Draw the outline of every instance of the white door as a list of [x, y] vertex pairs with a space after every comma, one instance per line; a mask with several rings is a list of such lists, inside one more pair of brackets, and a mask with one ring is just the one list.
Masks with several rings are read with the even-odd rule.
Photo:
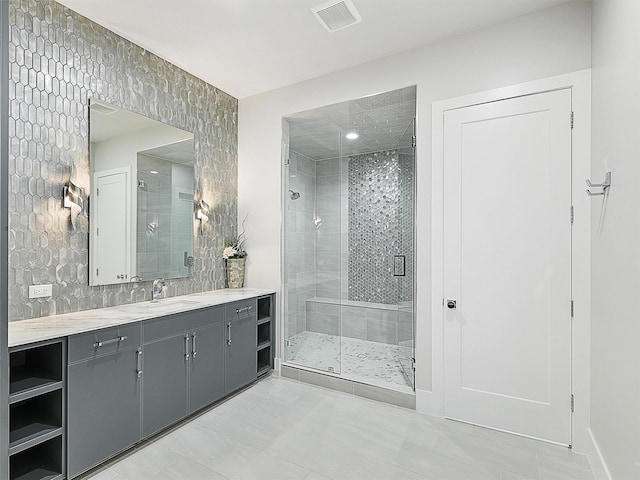
[[444, 391], [445, 417], [568, 445], [571, 440], [571, 91], [567, 89], [482, 104], [445, 112], [444, 119], [444, 318]]
[[95, 187], [92, 202], [92, 224], [93, 246], [95, 250], [90, 257], [95, 261], [92, 265], [92, 275], [95, 285], [129, 282], [130, 264], [130, 193], [129, 172], [122, 169], [102, 172], [95, 172], [93, 182]]

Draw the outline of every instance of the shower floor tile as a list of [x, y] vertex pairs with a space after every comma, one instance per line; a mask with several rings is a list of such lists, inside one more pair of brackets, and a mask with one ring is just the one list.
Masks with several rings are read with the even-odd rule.
[[412, 391], [403, 374], [398, 355], [398, 346], [375, 342], [306, 331], [290, 337], [287, 349], [287, 362], [324, 371], [333, 371], [345, 378], [382, 387], [408, 392]]

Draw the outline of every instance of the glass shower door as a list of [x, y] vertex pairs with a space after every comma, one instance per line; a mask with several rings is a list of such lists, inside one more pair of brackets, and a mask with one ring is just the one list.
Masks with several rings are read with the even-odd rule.
[[[334, 214], [335, 189], [339, 189], [339, 177], [334, 175], [334, 168], [339, 162], [339, 158], [324, 158], [323, 154], [312, 148], [314, 144], [305, 140], [297, 127], [284, 120], [283, 159], [284, 252], [285, 340], [285, 362], [331, 373], [341, 373], [340, 315], [339, 294], [336, 300], [334, 289], [336, 284], [340, 284], [340, 273], [334, 268], [340, 257], [339, 245], [334, 245], [335, 230], [340, 228], [340, 218]], [[305, 136], [314, 131], [313, 119], [304, 122]], [[332, 137], [339, 143], [338, 134]]]
[[400, 366], [407, 382], [411, 388], [415, 390], [414, 365], [415, 350], [414, 333], [414, 217], [415, 193], [415, 118], [401, 140], [399, 151], [399, 167], [398, 243], [400, 247], [400, 254], [396, 258], [397, 265], [393, 265], [397, 281], [398, 307], [398, 354]]

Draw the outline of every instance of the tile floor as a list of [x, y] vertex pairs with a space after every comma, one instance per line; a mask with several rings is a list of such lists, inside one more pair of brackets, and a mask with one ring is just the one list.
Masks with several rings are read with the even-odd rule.
[[249, 480], [425, 480], [582, 480], [593, 479], [587, 458], [560, 447], [420, 414], [414, 411], [271, 375], [223, 403], [154, 441], [142, 446], [99, 471], [84, 477], [93, 480], [175, 480], [179, 479], [198, 480], [242, 479]]
[[287, 362], [325, 371], [332, 367], [335, 373], [339, 373], [341, 377], [406, 392], [413, 392], [404, 377], [398, 356], [398, 346], [394, 345], [314, 332], [305, 331], [288, 338], [289, 344], [287, 348]]

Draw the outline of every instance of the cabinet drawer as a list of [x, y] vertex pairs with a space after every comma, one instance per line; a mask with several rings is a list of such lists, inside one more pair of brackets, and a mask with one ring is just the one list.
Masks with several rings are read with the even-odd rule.
[[135, 348], [141, 344], [142, 333], [140, 321], [135, 323], [129, 324], [94, 331], [69, 337], [68, 344], [68, 359], [69, 363], [114, 353], [125, 350]]
[[159, 318], [145, 321], [143, 325], [145, 343], [173, 336], [200, 328], [218, 323], [223, 321], [223, 307], [210, 307], [171, 315]]
[[257, 300], [255, 298], [239, 301], [238, 301], [225, 305], [225, 320], [230, 321], [237, 319], [244, 318], [252, 316], [257, 317]]

